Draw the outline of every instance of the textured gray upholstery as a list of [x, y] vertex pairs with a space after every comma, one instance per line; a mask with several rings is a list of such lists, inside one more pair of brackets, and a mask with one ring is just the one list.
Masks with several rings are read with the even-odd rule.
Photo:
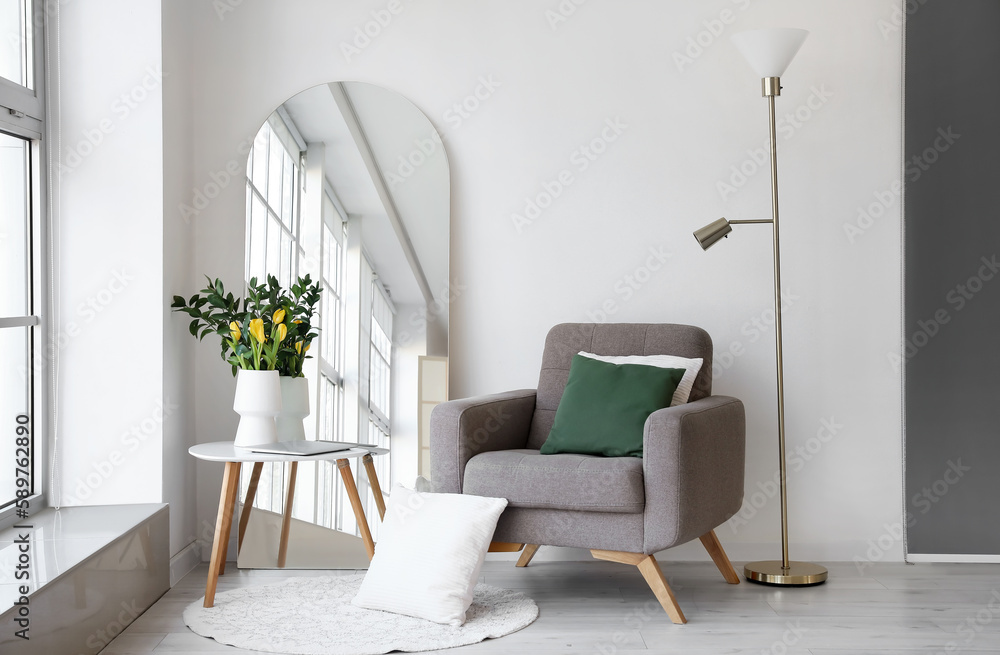
[[651, 414], [645, 425], [643, 462], [646, 498], [644, 544], [643, 552], [649, 554], [686, 542], [710, 531], [738, 512], [743, 501], [745, 457], [745, 416], [742, 402], [732, 397], [713, 396], [682, 405], [663, 409]]
[[[709, 335], [698, 327], [671, 324], [559, 324], [546, 337], [538, 388], [443, 403], [431, 415], [431, 477], [436, 491], [470, 493], [508, 498], [511, 502], [502, 516], [493, 539], [497, 541], [614, 550], [651, 554], [705, 534], [734, 515], [742, 505], [745, 455], [745, 414], [739, 399], [711, 395], [712, 345]], [[572, 357], [581, 350], [604, 355], [640, 355], [665, 354], [704, 359], [688, 404], [656, 411], [645, 422], [643, 458], [599, 458], [584, 456], [534, 454], [546, 439], [567, 380]], [[634, 476], [641, 466], [641, 493]]]
[[462, 493], [507, 499], [510, 507], [545, 508], [594, 512], [639, 513], [644, 510], [643, 460], [633, 457], [602, 457], [572, 454], [540, 455], [538, 450], [519, 449], [481, 453], [473, 457], [466, 466]]
[[501, 542], [552, 545], [592, 549], [615, 550], [639, 553], [643, 548], [643, 514], [583, 512], [549, 509], [521, 508], [508, 507], [501, 515], [492, 540]]
[[430, 452], [432, 479], [436, 492], [462, 493], [462, 482], [467, 462], [475, 455], [483, 452], [524, 448], [535, 403], [535, 390], [522, 390], [441, 403], [433, 409], [430, 421]]
[[536, 407], [527, 443], [529, 448], [540, 448], [546, 439], [554, 421], [554, 416], [567, 381], [573, 356], [582, 351], [603, 355], [643, 355], [666, 354], [689, 358], [701, 357], [705, 360], [697, 377], [689, 400], [693, 401], [711, 395], [712, 355], [712, 343], [708, 333], [698, 327], [670, 324], [560, 324], [550, 330], [546, 339], [538, 385]]

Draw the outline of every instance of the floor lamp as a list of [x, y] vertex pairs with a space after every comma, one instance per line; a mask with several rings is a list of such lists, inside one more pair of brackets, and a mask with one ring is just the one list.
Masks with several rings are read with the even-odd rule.
[[703, 249], [707, 249], [730, 233], [734, 224], [771, 224], [773, 229], [773, 266], [777, 380], [782, 559], [778, 561], [761, 561], [748, 563], [744, 569], [745, 576], [749, 581], [774, 585], [811, 585], [823, 583], [828, 577], [827, 569], [817, 564], [790, 561], [788, 553], [787, 498], [785, 443], [780, 276], [779, 233], [775, 107], [775, 97], [781, 94], [780, 78], [808, 35], [806, 30], [786, 28], [776, 28], [741, 32], [733, 35], [732, 40], [750, 64], [762, 78], [762, 94], [768, 101], [769, 112], [772, 219], [729, 220], [721, 218], [693, 233]]

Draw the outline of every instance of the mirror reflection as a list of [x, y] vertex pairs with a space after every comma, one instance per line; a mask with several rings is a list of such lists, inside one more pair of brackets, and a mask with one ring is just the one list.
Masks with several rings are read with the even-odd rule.
[[[418, 108], [398, 94], [367, 83], [335, 82], [314, 87], [293, 96], [269, 116], [256, 135], [247, 163], [246, 206], [246, 279], [275, 275], [284, 287], [305, 274], [322, 283], [321, 334], [312, 348], [305, 372], [310, 384], [311, 412], [305, 423], [307, 438], [369, 443], [390, 449], [389, 454], [374, 458], [379, 480], [386, 494], [395, 481], [409, 482], [427, 469], [429, 410], [447, 397], [450, 190], [448, 164], [440, 136]], [[351, 508], [333, 462], [303, 462], [297, 470], [286, 566], [304, 568], [368, 566]], [[265, 465], [238, 563], [240, 567], [275, 567], [288, 471], [281, 464]], [[376, 542], [378, 538], [378, 515], [365, 472], [353, 471]], [[245, 490], [251, 472], [244, 470], [242, 483]]]

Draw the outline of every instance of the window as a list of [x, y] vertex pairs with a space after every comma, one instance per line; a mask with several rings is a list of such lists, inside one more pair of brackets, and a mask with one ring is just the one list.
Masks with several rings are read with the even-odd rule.
[[[348, 280], [358, 290], [358, 279], [371, 280], [373, 275], [366, 257], [354, 258], [363, 265], [348, 276], [347, 253], [348, 220], [328, 184], [319, 189], [304, 189], [302, 182], [312, 169], [303, 152], [306, 148], [289, 116], [280, 111], [270, 117], [256, 136], [248, 158], [246, 174], [247, 225], [245, 278], [276, 276], [284, 287], [308, 270], [323, 289], [319, 309], [320, 334], [311, 347], [305, 370], [313, 394], [310, 439], [370, 442], [388, 448], [390, 400], [390, 364], [391, 306], [383, 291], [362, 289], [361, 339], [371, 343], [358, 354], [355, 343], [354, 363], [347, 362], [346, 341], [347, 308], [345, 302]], [[354, 515], [334, 462], [301, 462], [298, 467], [293, 518], [359, 535]], [[271, 464], [262, 470], [254, 507], [275, 512], [282, 512], [287, 471], [281, 464]], [[356, 461], [352, 460], [352, 471], [362, 496], [367, 499], [366, 514], [378, 516], [364, 471], [359, 474]], [[388, 456], [376, 458], [380, 482], [389, 485]], [[358, 381], [349, 400], [344, 380], [350, 375]], [[242, 482], [248, 485], [251, 467], [244, 467]], [[378, 377], [376, 387], [370, 387], [368, 377]], [[377, 534], [377, 521], [371, 521], [373, 534]], [[319, 203], [308, 193], [320, 193]], [[369, 318], [375, 332], [369, 336]]]
[[247, 237], [247, 279], [256, 277], [263, 282], [267, 274], [275, 275], [283, 286], [288, 286], [297, 277], [299, 260], [304, 256], [297, 234], [297, 212], [298, 150], [290, 132], [280, 119], [272, 119], [265, 124], [256, 137], [248, 158], [247, 179], [248, 232]]
[[[4, 280], [0, 288], [0, 387], [0, 430], [8, 437], [0, 454], [0, 510], [13, 504], [18, 488], [32, 483], [29, 466], [15, 466], [15, 427], [20, 421], [30, 425], [33, 393], [32, 348], [32, 329], [38, 319], [32, 315], [30, 182], [31, 150], [29, 141], [0, 132], [0, 279]], [[15, 471], [20, 468], [25, 471], [26, 482], [17, 483]], [[21, 454], [27, 457], [32, 449], [28, 447]]]
[[[246, 177], [247, 223], [246, 250], [246, 280], [256, 277], [263, 282], [269, 274], [276, 276], [282, 286], [288, 287], [298, 276], [299, 262], [304, 256], [298, 237], [299, 219], [298, 214], [299, 148], [290, 130], [280, 117], [274, 115], [266, 122], [256, 136], [248, 157]], [[255, 501], [255, 507], [278, 512], [282, 510], [286, 469], [281, 463], [269, 463], [262, 469]], [[244, 467], [241, 483], [245, 486], [249, 483], [250, 467]]]
[[371, 311], [369, 395], [370, 420], [387, 436], [390, 432], [390, 423], [391, 371], [391, 341], [393, 308], [385, 290], [376, 277], [372, 283], [372, 302]]
[[31, 0], [2, 0], [0, 4], [0, 33], [6, 37], [0, 45], [0, 77], [30, 90], [34, 89], [33, 44]]
[[[392, 386], [391, 365], [391, 339], [394, 308], [386, 290], [380, 282], [377, 275], [373, 274], [371, 294], [372, 295], [370, 333], [369, 376], [369, 426], [367, 443], [389, 449]], [[378, 479], [386, 484], [390, 481], [390, 456], [381, 456], [373, 459]], [[369, 516], [378, 511], [373, 499], [369, 493], [366, 512]]]
[[324, 193], [322, 237], [322, 266], [321, 329], [318, 352], [314, 355], [318, 357], [321, 382], [319, 435], [321, 439], [336, 440], [343, 438], [343, 427], [341, 419], [343, 408], [343, 323], [344, 317], [343, 294], [343, 243], [346, 236], [346, 227], [328, 194]]
[[[344, 427], [345, 396], [344, 389], [344, 246], [346, 238], [346, 224], [328, 192], [324, 190], [322, 216], [321, 280], [323, 288], [321, 303], [321, 333], [317, 355], [320, 381], [319, 410], [317, 424], [319, 439], [345, 440]], [[341, 507], [345, 497], [334, 462], [323, 462], [318, 473], [317, 524], [344, 530]]]
[[43, 102], [38, 86], [41, 68], [41, 10], [29, 0], [0, 0], [0, 391], [0, 526], [16, 520], [15, 504], [19, 497], [28, 499], [31, 511], [43, 505], [41, 475], [43, 458], [40, 450], [47, 423], [42, 416], [45, 406], [40, 382], [46, 377], [45, 336], [42, 326], [42, 257], [44, 238], [43, 230], [41, 144], [44, 127]]

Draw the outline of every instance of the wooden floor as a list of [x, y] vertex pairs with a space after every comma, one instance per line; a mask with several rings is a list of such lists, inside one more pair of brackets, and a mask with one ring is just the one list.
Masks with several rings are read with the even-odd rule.
[[[535, 624], [506, 637], [444, 652], [454, 655], [474, 653], [625, 655], [642, 653], [703, 655], [772, 653], [778, 655], [991, 653], [1000, 654], [1000, 564], [875, 564], [860, 575], [853, 564], [832, 564], [830, 580], [822, 586], [807, 588], [775, 588], [746, 583], [727, 585], [712, 563], [664, 563], [663, 568], [690, 623], [682, 626], [672, 625], [634, 567], [604, 562], [541, 562], [516, 570], [512, 562], [487, 562], [482, 580], [495, 585], [523, 591], [536, 600], [541, 614]], [[181, 618], [183, 608], [203, 596], [207, 567], [202, 565], [179, 583], [107, 647], [102, 653], [184, 653], [191, 655], [252, 652], [224, 646], [188, 631]], [[233, 564], [219, 581], [219, 593], [239, 586], [268, 583], [295, 576], [337, 574], [330, 571], [238, 571]]]

